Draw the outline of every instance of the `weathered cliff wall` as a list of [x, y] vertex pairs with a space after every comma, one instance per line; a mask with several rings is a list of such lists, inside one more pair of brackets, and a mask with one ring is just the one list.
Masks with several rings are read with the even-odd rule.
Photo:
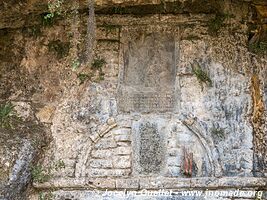
[[[178, 191], [184, 188], [217, 189], [227, 189], [238, 188], [250, 190], [266, 190], [266, 151], [267, 129], [266, 124], [267, 90], [266, 31], [266, 2], [174, 1], [96, 1], [96, 43], [92, 65], [85, 64], [88, 15], [85, 2], [63, 3], [60, 7], [62, 12], [52, 18], [44, 18], [48, 15], [47, 2], [16, 2], [12, 5], [4, 1], [1, 7], [0, 33], [1, 85], [0, 92], [2, 105], [9, 101], [15, 106], [9, 121], [13, 127], [1, 126], [0, 146], [0, 175], [2, 198], [11, 199], [46, 199], [106, 199], [99, 194], [92, 193], [93, 189], [102, 190], [143, 190], [172, 189]], [[156, 197], [150, 199], [192, 199], [192, 197]], [[33, 189], [25, 190], [33, 178]], [[120, 199], [114, 196], [109, 199]], [[135, 199], [142, 197], [129, 197]]]

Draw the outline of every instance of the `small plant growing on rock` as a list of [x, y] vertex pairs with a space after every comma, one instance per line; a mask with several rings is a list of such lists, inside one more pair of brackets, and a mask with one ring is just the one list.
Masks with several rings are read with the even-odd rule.
[[[86, 74], [83, 70], [83, 73], [81, 69], [79, 73], [77, 73], [77, 78], [79, 79], [80, 83], [80, 85], [84, 83], [85, 83], [86, 80], [91, 80], [97, 82], [104, 80], [104, 76], [105, 74], [102, 69], [106, 62], [104, 58], [96, 57], [93, 61], [91, 65], [91, 68], [89, 72], [86, 70], [87, 71]], [[79, 59], [74, 59], [72, 62], [71, 67], [72, 65], [72, 70], [77, 70], [81, 65]], [[99, 75], [95, 77], [94, 75]]]
[[94, 59], [91, 67], [92, 70], [98, 70], [98, 77], [96, 81], [98, 82], [99, 81], [104, 80], [104, 76], [105, 74], [102, 69], [103, 67], [106, 63], [105, 59], [103, 58], [98, 57]]
[[102, 68], [106, 63], [105, 59], [103, 58], [98, 57], [93, 60], [91, 68], [94, 69], [101, 70]]
[[71, 66], [73, 71], [77, 70], [80, 66], [81, 64], [78, 58], [73, 60], [72, 61]]
[[99, 73], [99, 78], [100, 80], [104, 80], [104, 77], [105, 73], [101, 71]]
[[39, 165], [32, 166], [31, 171], [32, 178], [34, 182], [41, 183], [47, 182], [47, 181], [53, 177], [52, 174], [52, 170], [58, 171], [65, 168], [65, 164], [64, 161], [60, 160], [58, 161], [51, 164], [53, 165], [51, 165], [46, 168], [38, 164]]
[[45, 192], [40, 192], [38, 196], [38, 200], [53, 200], [54, 198], [54, 196], [50, 190], [49, 192], [43, 193]]
[[50, 13], [48, 13], [44, 15], [43, 18], [43, 22], [42, 20], [43, 24], [43, 25], [47, 26], [51, 26], [53, 24], [54, 20], [54, 14]]
[[7, 102], [9, 103], [5, 103], [1, 105], [0, 106], [0, 124], [1, 128], [13, 128], [13, 122], [17, 120], [19, 118], [16, 115], [16, 111], [15, 113], [14, 108], [15, 106], [11, 104], [13, 103]]
[[91, 78], [92, 77], [88, 74], [80, 73], [77, 75], [77, 77], [80, 81], [80, 84], [83, 84], [86, 80]]
[[49, 12], [44, 15], [43, 18], [44, 25], [52, 25], [54, 21], [54, 18], [57, 16], [61, 15], [61, 7], [64, 1], [65, 0], [53, 0], [55, 1], [50, 0], [48, 4], [48, 8]]
[[61, 13], [61, 7], [64, 2], [64, 0], [50, 0], [48, 4], [48, 8], [51, 13], [56, 13], [60, 15]]
[[201, 67], [197, 62], [194, 62], [193, 66], [192, 64], [192, 71], [193, 73], [197, 78], [201, 84], [202, 88], [203, 91], [203, 87], [202, 83], [204, 83], [208, 85], [208, 86], [212, 86], [212, 82], [209, 76]]
[[54, 164], [54, 169], [57, 171], [61, 170], [59, 169], [64, 169], [65, 168], [65, 164], [63, 160], [60, 160], [55, 163]]
[[37, 165], [33, 167], [32, 166], [31, 172], [32, 178], [34, 182], [41, 183], [48, 181], [51, 177], [51, 170], [50, 166], [49, 168], [45, 170], [41, 165]]
[[217, 127], [212, 127], [211, 132], [211, 133], [219, 138], [223, 139], [224, 137], [225, 139], [225, 130], [223, 128]]

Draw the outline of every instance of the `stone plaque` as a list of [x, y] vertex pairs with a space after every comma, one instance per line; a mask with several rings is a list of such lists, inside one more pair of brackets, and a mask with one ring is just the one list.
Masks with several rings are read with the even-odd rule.
[[140, 168], [140, 173], [145, 174], [156, 174], [160, 172], [162, 163], [163, 161], [163, 155], [162, 146], [163, 146], [159, 133], [155, 124], [145, 123], [147, 124], [141, 124], [140, 129], [140, 147], [139, 152], [140, 158], [139, 162]]
[[162, 111], [170, 111], [173, 109], [175, 101], [174, 98], [174, 94], [172, 94], [164, 92], [130, 92], [125, 91], [123, 94], [123, 100], [121, 96], [120, 106], [126, 111], [138, 111], [143, 112]]
[[124, 56], [123, 67], [123, 71], [118, 94], [119, 110], [125, 112], [158, 112], [172, 111], [175, 106], [175, 79], [176, 75], [175, 58], [175, 38], [173, 32], [163, 32], [159, 31], [149, 32], [144, 30], [131, 35], [125, 43], [123, 55]]
[[162, 174], [163, 172], [165, 160], [165, 145], [166, 147], [164, 136], [164, 126], [163, 126], [166, 121], [162, 119], [158, 118], [153, 119], [145, 120], [144, 119], [140, 121], [133, 124], [133, 147], [134, 151], [133, 158], [134, 156], [134, 161], [133, 165], [134, 173], [138, 175], [155, 175]]

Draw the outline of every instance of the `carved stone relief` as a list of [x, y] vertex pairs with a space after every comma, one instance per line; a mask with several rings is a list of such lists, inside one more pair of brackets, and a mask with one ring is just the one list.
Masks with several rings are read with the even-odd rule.
[[119, 110], [123, 112], [140, 112], [144, 113], [151, 112], [160, 112], [173, 111], [175, 108], [175, 89], [176, 67], [175, 53], [176, 51], [175, 35], [173, 32], [169, 31], [162, 32], [162, 30], [152, 31], [146, 30], [127, 30], [132, 32], [130, 34], [126, 30], [123, 36], [125, 41], [123, 43], [123, 66], [118, 96]]

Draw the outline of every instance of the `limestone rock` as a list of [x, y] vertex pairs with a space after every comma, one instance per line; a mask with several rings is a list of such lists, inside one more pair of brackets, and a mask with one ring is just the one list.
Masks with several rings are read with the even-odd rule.
[[52, 106], [46, 106], [41, 109], [39, 111], [36, 115], [36, 116], [38, 119], [39, 120], [44, 123], [51, 123], [53, 112], [54, 114], [55, 108]]

